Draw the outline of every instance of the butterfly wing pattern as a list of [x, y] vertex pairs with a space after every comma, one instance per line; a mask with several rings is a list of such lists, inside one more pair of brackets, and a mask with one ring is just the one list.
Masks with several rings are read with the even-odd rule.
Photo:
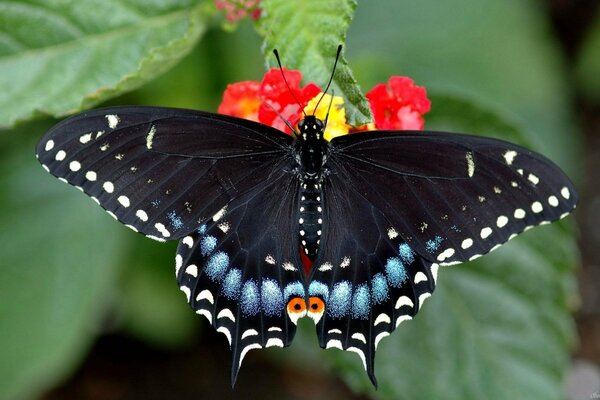
[[471, 260], [488, 252], [528, 228], [562, 218], [574, 208], [578, 197], [569, 179], [549, 160], [524, 148], [496, 139], [436, 132], [367, 132], [338, 137], [329, 142], [320, 174], [321, 178], [313, 209], [323, 213], [314, 232], [318, 249], [311, 271], [305, 275], [300, 257], [303, 213], [302, 161], [294, 138], [268, 126], [236, 118], [197, 111], [150, 107], [119, 107], [85, 112], [57, 124], [41, 139], [36, 154], [45, 170], [80, 189], [126, 226], [158, 241], [180, 239], [175, 261], [178, 284], [193, 309], [227, 337], [233, 355], [232, 383], [249, 349], [288, 346], [295, 335], [297, 319], [307, 315], [315, 321], [321, 347], [357, 352], [374, 385], [374, 356], [378, 343], [402, 322], [412, 318], [435, 289], [438, 267]]
[[334, 139], [323, 186], [326, 218], [323, 225], [322, 245], [314, 266], [308, 295], [321, 297], [328, 306], [316, 326], [321, 346], [327, 348], [334, 347], [358, 353], [371, 380], [375, 383], [373, 371], [375, 350], [380, 340], [391, 333], [401, 322], [412, 318], [434, 290], [439, 267], [469, 261], [493, 250], [522, 231], [566, 216], [575, 206], [577, 199], [573, 184], [552, 162], [540, 155], [504, 141], [481, 137], [434, 132], [380, 132], [344, 136]]

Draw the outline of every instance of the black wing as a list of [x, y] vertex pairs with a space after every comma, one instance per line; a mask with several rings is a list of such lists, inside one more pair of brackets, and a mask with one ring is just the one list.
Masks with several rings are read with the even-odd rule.
[[233, 353], [232, 370], [232, 385], [235, 380], [245, 354], [252, 349], [275, 346], [282, 347], [288, 346], [295, 334], [297, 320], [306, 314], [305, 300], [306, 296], [297, 236], [298, 226], [298, 211], [297, 202], [299, 181], [291, 177], [283, 166], [272, 173], [263, 187], [252, 190], [230, 202], [223, 211], [193, 234], [182, 239], [178, 248], [176, 259], [177, 277], [180, 287], [197, 313], [206, 316], [218, 332], [222, 332], [227, 337]]
[[541, 155], [503, 141], [481, 137], [431, 132], [375, 132], [340, 137], [332, 141], [324, 183], [324, 223], [320, 249], [314, 264], [308, 296], [318, 296], [325, 301], [325, 310], [316, 327], [323, 348], [335, 347], [356, 352], [360, 355], [371, 380], [375, 382], [373, 371], [375, 349], [380, 339], [388, 335], [400, 322], [413, 317], [434, 288], [438, 267], [470, 260], [490, 251], [529, 227], [550, 222], [565, 216], [575, 207], [577, 196], [572, 184], [560, 169]]
[[254, 188], [264, 186], [266, 178], [282, 159], [290, 160], [291, 137], [273, 128], [242, 119], [190, 110], [150, 107], [117, 107], [89, 111], [65, 120], [48, 131], [38, 144], [37, 156], [44, 168], [60, 179], [81, 189], [117, 219], [134, 230], [160, 241], [178, 239], [191, 233], [235, 198]]

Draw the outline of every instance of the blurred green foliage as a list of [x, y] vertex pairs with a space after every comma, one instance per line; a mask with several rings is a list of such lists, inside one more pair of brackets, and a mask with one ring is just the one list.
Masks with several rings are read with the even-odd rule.
[[[156, 0], [149, 2], [126, 0], [65, 2], [54, 0], [0, 2], [0, 126], [43, 113], [59, 116], [113, 97], [107, 104], [146, 104], [215, 110], [226, 84], [247, 79], [260, 80], [266, 64], [273, 65], [269, 50], [276, 45], [288, 67], [301, 69], [311, 81], [326, 83], [337, 40], [343, 41], [350, 22], [342, 67], [347, 79], [337, 93], [352, 93], [355, 110], [365, 108], [353, 75], [365, 90], [393, 75], [407, 75], [428, 88], [434, 105], [426, 126], [430, 129], [457, 130], [504, 138], [537, 148], [576, 177], [580, 134], [572, 122], [571, 100], [560, 55], [544, 16], [533, 1], [511, 0], [381, 1], [355, 4], [351, 1], [263, 2], [265, 19], [257, 30], [246, 20], [232, 33], [223, 32], [211, 2]], [[34, 160], [33, 145], [53, 121], [39, 120], [1, 131], [0, 262], [0, 398], [31, 398], [64, 379], [76, 369], [96, 337], [106, 331], [122, 331], [161, 348], [176, 348], [192, 341], [208, 324], [189, 310], [175, 283], [173, 272], [174, 246], [154, 243], [120, 226], [83, 195], [48, 176]], [[573, 271], [579, 257], [568, 222], [535, 229], [479, 261], [440, 270], [437, 290], [414, 321], [405, 323], [379, 346], [376, 369], [381, 389], [373, 391], [356, 356], [335, 350], [319, 351], [312, 324], [302, 323], [293, 347], [276, 353], [278, 363], [307, 369], [324, 368], [340, 376], [354, 389], [376, 399], [433, 398], [462, 399], [563, 398], [562, 381], [574, 336], [570, 314], [575, 294]], [[595, 47], [590, 44], [582, 62], [582, 77], [600, 59]], [[357, 120], [368, 114], [357, 110]]]

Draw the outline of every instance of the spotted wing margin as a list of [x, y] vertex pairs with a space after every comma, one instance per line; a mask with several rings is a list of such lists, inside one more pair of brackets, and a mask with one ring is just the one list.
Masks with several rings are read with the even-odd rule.
[[291, 174], [281, 169], [272, 175], [265, 186], [255, 188], [228, 203], [224, 212], [181, 240], [176, 255], [177, 280], [190, 305], [197, 313], [206, 317], [216, 330], [226, 336], [232, 351], [232, 386], [235, 380], [243, 359], [249, 350], [270, 347], [287, 347], [296, 333], [296, 321], [307, 312], [295, 313], [287, 304], [293, 299], [299, 299], [303, 303], [306, 296], [297, 236], [298, 228], [298, 182]]
[[383, 131], [344, 136], [333, 140], [329, 168], [332, 174], [347, 175], [346, 187], [359, 193], [371, 204], [388, 218], [392, 229], [405, 239], [412, 249], [424, 258], [442, 265], [467, 261], [486, 253], [528, 228], [562, 218], [575, 208], [577, 196], [574, 186], [560, 168], [543, 156], [520, 146], [496, 139], [439, 132], [389, 132]]
[[276, 166], [286, 168], [280, 161], [290, 160], [289, 149], [293, 139], [277, 130], [254, 122], [226, 116], [190, 110], [150, 107], [118, 107], [88, 111], [63, 121], [48, 131], [37, 146], [37, 156], [44, 168], [60, 179], [81, 189], [116, 218], [131, 228], [157, 240], [178, 239], [192, 232], [200, 223], [209, 219], [233, 199], [266, 181]]
[[340, 167], [337, 172], [327, 175], [324, 182], [324, 213], [327, 217], [324, 221], [319, 251], [313, 267], [308, 290], [310, 297], [319, 297], [325, 304], [324, 311], [317, 319], [317, 333], [321, 348], [337, 348], [358, 354], [369, 377], [375, 386], [374, 361], [375, 353], [380, 340], [389, 335], [401, 322], [411, 319], [419, 310], [423, 302], [434, 291], [438, 265], [426, 260], [414, 252], [401, 236], [389, 234], [390, 219], [363, 197], [361, 193], [350, 188], [353, 179]]

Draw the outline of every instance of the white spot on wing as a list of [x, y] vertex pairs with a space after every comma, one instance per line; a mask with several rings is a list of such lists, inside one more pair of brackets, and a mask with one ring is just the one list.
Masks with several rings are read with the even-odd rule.
[[175, 256], [175, 263], [176, 271], [176, 275], [178, 275], [179, 270], [181, 267], [183, 263], [182, 255], [178, 254]]
[[231, 334], [229, 330], [224, 326], [222, 326], [217, 329], [217, 332], [219, 332], [223, 333], [226, 337], [230, 346], [231, 346], [232, 340]]
[[148, 221], [148, 217], [147, 213], [143, 210], [142, 211], [141, 209], [136, 211], [136, 216], [141, 220], [144, 222]]
[[345, 268], [349, 266], [351, 261], [350, 257], [346, 256], [344, 256], [340, 264], [341, 269], [342, 268]]
[[463, 240], [461, 244], [462, 249], [466, 249], [470, 248], [473, 244], [473, 240], [471, 238], [467, 238]]
[[103, 185], [103, 189], [108, 193], [113, 193], [114, 189], [114, 186], [112, 182], [108, 181], [105, 181]]
[[63, 150], [61, 150], [56, 153], [55, 158], [56, 161], [62, 161], [64, 160], [66, 156], [66, 152]]
[[283, 348], [284, 346], [284, 344], [282, 340], [278, 338], [269, 338], [266, 343], [265, 347], [279, 347]]
[[186, 286], [181, 286], [180, 289], [185, 295], [188, 303], [189, 303], [191, 294], [191, 289]]
[[130, 206], [130, 201], [128, 197], [124, 195], [122, 195], [118, 197], [118, 201], [122, 206], [126, 208]]
[[254, 329], [249, 329], [245, 331], [244, 331], [241, 337], [241, 340], [245, 339], [246, 337], [253, 336], [257, 336], [258, 334], [258, 332]]
[[91, 171], [86, 172], [85, 177], [87, 180], [92, 181], [96, 181], [97, 179], [97, 175], [95, 171]]
[[413, 318], [409, 315], [402, 315], [396, 319], [396, 329], [400, 324], [401, 323], [405, 321], [410, 320]]
[[397, 301], [395, 305], [395, 309], [398, 309], [404, 306], [414, 307], [414, 303], [413, 302], [409, 297], [405, 296], [400, 296]]
[[509, 221], [507, 217], [503, 215], [502, 215], [498, 217], [496, 223], [497, 227], [501, 228], [505, 226], [506, 226]]
[[[198, 294], [196, 298], [196, 301], [207, 300], [209, 303], [214, 304], [214, 299], [213, 295], [209, 290], [205, 289]], [[185, 272], [188, 273], [189, 265]], [[197, 276], [197, 267], [196, 269], [196, 275], [193, 276]], [[192, 263], [191, 267], [192, 265], [195, 267]]]
[[488, 238], [492, 233], [493, 232], [491, 228], [490, 227], [486, 227], [482, 229], [480, 233], [481, 238], [484, 239]]
[[185, 273], [194, 277], [197, 278], [198, 274], [198, 269], [196, 265], [195, 264], [191, 264], [187, 266], [185, 270]]
[[273, 256], [269, 254], [265, 258], [265, 262], [269, 263], [267, 264], [275, 265], [276, 263], [276, 261]]
[[80, 137], [79, 139], [80, 143], [85, 144], [89, 142], [92, 138], [92, 132], [85, 134], [81, 136]]
[[337, 349], [343, 350], [343, 347], [341, 341], [336, 339], [331, 339], [333, 340], [329, 340], [326, 345], [326, 349], [335, 348], [339, 348]]
[[117, 127], [117, 126], [120, 121], [118, 115], [105, 115], [105, 117], [107, 120], [109, 128], [113, 129]]
[[79, 171], [81, 168], [81, 164], [77, 161], [71, 161], [69, 165], [70, 170], [74, 172]]
[[297, 270], [291, 262], [287, 261], [285, 262], [284, 262], [282, 266], [284, 270], [291, 271], [295, 271]]
[[333, 268], [333, 266], [332, 264], [328, 262], [325, 262], [317, 269], [322, 272], [329, 271]]
[[[192, 237], [190, 236], [186, 236], [182, 241], [182, 243], [186, 245], [190, 248], [192, 248], [194, 241]], [[140, 209], [139, 211], [141, 211]]]
[[455, 250], [452, 248], [448, 248], [438, 255], [437, 260], [441, 262], [448, 258], [452, 257], [455, 253]]
[[53, 140], [48, 140], [45, 145], [45, 151], [49, 151], [53, 149], [55, 144]]
[[398, 237], [398, 232], [392, 227], [390, 227], [387, 232], [389, 239], [393, 239], [397, 237]]
[[507, 165], [512, 165], [512, 164], [514, 160], [517, 155], [517, 152], [512, 150], [509, 150], [505, 152], [503, 156], [505, 160]]
[[539, 182], [539, 178], [535, 175], [531, 173], [528, 175], [528, 179], [532, 184], [537, 185]]
[[359, 355], [363, 364], [363, 366], [365, 370], [367, 369], [366, 360], [364, 352], [360, 349], [355, 347], [349, 347], [345, 350], [349, 351], [354, 352]]
[[152, 149], [153, 143], [153, 139], [156, 133], [156, 130], [155, 125], [152, 125], [146, 137], [146, 145], [147, 149]]
[[341, 336], [342, 332], [340, 329], [332, 329], [327, 332], [329, 334], [340, 334]]
[[431, 296], [431, 293], [427, 292], [425, 292], [419, 296], [419, 309], [421, 308], [425, 300]]
[[381, 323], [386, 323], [390, 324], [391, 323], [391, 319], [390, 318], [387, 314], [383, 313], [382, 313], [378, 315], [374, 322], [374, 326], [376, 326]]
[[228, 222], [224, 221], [218, 225], [218, 227], [223, 233], [227, 233], [228, 232], [230, 228], [230, 224]]
[[356, 333], [355, 333], [350, 337], [353, 339], [361, 341], [366, 344], [367, 343], [366, 338], [362, 333], [358, 332]]
[[558, 198], [555, 196], [553, 195], [548, 198], [548, 203], [553, 207], [557, 207], [559, 204]]
[[153, 226], [165, 237], [170, 237], [170, 233], [162, 223], [157, 223]]
[[383, 331], [375, 337], [374, 343], [375, 349], [377, 349], [379, 342], [385, 337], [389, 336], [390, 334], [389, 332]]
[[541, 203], [538, 201], [532, 203], [531, 208], [534, 213], [539, 213], [543, 211], [543, 207]]
[[473, 177], [475, 170], [475, 165], [472, 152], [466, 152], [465, 157], [466, 157], [467, 165], [467, 172], [469, 177]]
[[428, 280], [426, 275], [422, 272], [420, 271], [416, 273], [414, 279], [414, 283], [417, 284]]
[[570, 192], [568, 188], [567, 187], [563, 187], [560, 192], [562, 197], [568, 200], [570, 197]]
[[516, 209], [514, 213], [514, 217], [517, 219], [524, 219], [526, 214], [524, 210], [519, 208], [520, 209]]
[[230, 309], [226, 308], [225, 308], [219, 312], [217, 316], [217, 319], [226, 318], [230, 319], [233, 322], [235, 322], [235, 318], [233, 314]]
[[227, 206], [226, 206], [221, 209], [215, 214], [213, 215], [212, 220], [216, 222], [217, 221], [221, 219], [226, 213]]

